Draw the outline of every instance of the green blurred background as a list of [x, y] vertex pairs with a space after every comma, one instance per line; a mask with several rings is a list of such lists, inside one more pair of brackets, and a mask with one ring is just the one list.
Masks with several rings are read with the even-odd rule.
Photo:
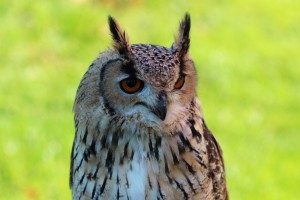
[[199, 79], [198, 92], [202, 102], [206, 121], [222, 146], [226, 164], [228, 185], [231, 199], [299, 199], [300, 171], [300, 105], [300, 54], [300, 0], [215, 0], [165, 1], [153, 0], [149, 1], [137, 0], [71, 0], [33, 1], [1, 0], [0, 5], [0, 175], [0, 199], [71, 199], [68, 186], [69, 160], [74, 134], [72, 106], [77, 86], [87, 68], [97, 54], [110, 46], [111, 41], [107, 25], [107, 14], [114, 16], [127, 31], [132, 43], [149, 43], [170, 46], [177, 31], [178, 23], [187, 10], [192, 16], [191, 42], [191, 53], [197, 66]]

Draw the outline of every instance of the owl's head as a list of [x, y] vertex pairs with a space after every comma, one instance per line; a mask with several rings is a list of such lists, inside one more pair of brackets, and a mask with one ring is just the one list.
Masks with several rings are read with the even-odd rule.
[[[169, 48], [155, 45], [145, 44], [130, 44], [128, 37], [121, 29], [117, 22], [111, 17], [109, 17], [109, 25], [113, 40], [113, 49], [103, 52], [93, 63], [86, 74], [81, 83], [82, 87], [79, 87], [75, 104], [80, 108], [88, 108], [95, 110], [98, 101], [102, 106], [110, 115], [119, 116], [124, 118], [137, 120], [139, 122], [150, 126], [154, 124], [166, 125], [175, 123], [179, 120], [187, 116], [191, 104], [196, 95], [196, 72], [194, 64], [189, 54], [189, 46], [190, 16], [186, 14], [179, 27], [179, 31], [172, 46]], [[86, 101], [80, 100], [82, 92], [87, 99]], [[93, 90], [89, 92], [83, 92], [88, 88]]]

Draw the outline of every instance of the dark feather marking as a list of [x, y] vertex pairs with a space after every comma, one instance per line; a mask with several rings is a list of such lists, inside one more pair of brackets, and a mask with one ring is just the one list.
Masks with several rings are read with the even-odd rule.
[[[120, 126], [121, 127], [122, 127], [125, 121], [125, 119], [124, 118], [120, 118], [121, 121]], [[123, 137], [123, 132], [122, 135]]]
[[79, 185], [81, 185], [84, 179], [85, 175], [86, 174], [83, 174], [79, 182]]
[[168, 174], [169, 174], [169, 169], [166, 157], [166, 155], [164, 155], [165, 169], [165, 173]]
[[188, 184], [193, 192], [194, 193], [196, 193], [196, 191], [194, 187], [192, 182], [190, 182], [192, 181], [188, 178], [189, 177], [184, 174], [185, 177], [188, 183]]
[[117, 176], [117, 183], [119, 186], [120, 181], [118, 173]]
[[124, 154], [121, 158], [120, 161], [120, 165], [123, 165], [125, 157], [126, 158], [128, 154], [128, 147], [129, 143], [128, 141], [125, 145], [124, 150]]
[[177, 159], [176, 153], [172, 150], [174, 149], [170, 148], [173, 160], [173, 161], [176, 166], [179, 162], [178, 157]]
[[86, 162], [87, 162], [90, 156], [90, 153], [88, 149], [85, 149], [84, 154], [83, 152], [83, 157]]
[[79, 143], [75, 149], [77, 152], [80, 146]]
[[179, 188], [181, 190], [184, 196], [184, 199], [187, 200], [188, 200], [188, 194], [187, 193], [182, 186], [183, 185], [180, 185], [175, 179], [175, 183], [178, 189]]
[[184, 159], [182, 159], [185, 164], [186, 165], [189, 172], [194, 175], [196, 172], [193, 168], [192, 165], [191, 165]]
[[202, 118], [201, 117], [203, 128], [207, 130], [208, 130], [208, 128], [206, 124], [204, 119]]
[[114, 158], [112, 154], [112, 150], [110, 149], [109, 149], [107, 154], [105, 166], [108, 168], [108, 173], [110, 174], [110, 178], [111, 180], [112, 172], [112, 167], [114, 162]]
[[105, 176], [104, 180], [100, 189], [100, 195], [103, 194], [104, 190], [106, 186], [107, 178], [107, 176]]
[[75, 120], [75, 139], [77, 136], [78, 130], [79, 120]]
[[161, 187], [159, 181], [157, 181], [158, 186], [159, 194], [162, 199], [165, 199], [163, 193], [162, 195]]
[[[78, 136], [77, 137], [78, 132], [78, 128], [77, 128], [79, 121], [80, 120], [75, 120], [76, 131], [75, 134], [74, 141], [72, 147], [70, 163], [70, 172], [69, 177], [70, 175], [69, 182], [69, 187], [71, 188], [73, 184], [73, 172], [75, 173], [78, 169], [78, 166], [75, 170], [75, 172], [73, 170], [74, 161], [76, 158], [78, 154], [79, 143], [76, 148], [75, 145], [75, 141]], [[74, 150], [76, 151], [76, 155], [74, 156], [73, 157], [74, 151]], [[81, 161], [82, 163], [82, 160]]]
[[117, 199], [121, 199], [119, 198], [124, 196], [122, 195], [120, 195], [120, 184], [119, 186], [120, 182], [119, 176], [117, 173], [117, 183], [118, 187], [117, 194]]
[[117, 193], [117, 200], [121, 199], [120, 198], [120, 193], [119, 188], [118, 186]]
[[152, 190], [152, 185], [149, 175], [148, 176], [148, 183], [151, 190]]
[[76, 153], [72, 159], [73, 160], [75, 160], [77, 158], [78, 154], [78, 152], [76, 152]]
[[105, 148], [106, 148], [106, 135], [103, 135], [100, 141], [101, 141], [101, 150]]
[[214, 178], [214, 173], [210, 171], [210, 172], [207, 173], [207, 176], [210, 178]]
[[90, 157], [92, 155], [90, 154], [95, 155], [96, 155], [96, 148], [95, 150], [96, 141], [94, 138], [91, 144], [88, 148], [86, 148], [83, 155], [86, 162]]
[[206, 169], [208, 167], [204, 164], [203, 159], [199, 154], [195, 156], [198, 158], [196, 160], [200, 165]]
[[110, 106], [109, 101], [104, 97], [106, 96], [102, 96], [103, 98], [104, 105], [108, 112], [108, 114], [112, 115], [111, 116], [115, 114], [115, 110]]
[[112, 145], [117, 146], [118, 144], [119, 135], [118, 132], [114, 132], [112, 138]]
[[191, 124], [190, 128], [192, 133], [193, 138], [197, 138], [196, 139], [198, 143], [201, 142], [202, 136], [195, 128], [194, 125], [195, 127], [195, 123], [194, 119], [190, 119], [188, 120]]
[[162, 139], [161, 137], [156, 137], [156, 141], [154, 151], [155, 149], [155, 156], [158, 161], [159, 159], [159, 148], [161, 147], [161, 143]]
[[83, 194], [85, 194], [86, 189], [89, 182], [86, 182], [86, 184], [83, 190]]
[[92, 193], [92, 199], [93, 199], [96, 191], [97, 185], [95, 181]]
[[97, 178], [97, 174], [99, 170], [100, 166], [100, 162], [99, 164], [98, 162], [97, 167], [93, 175], [93, 179], [96, 179]]
[[[99, 187], [98, 188], [96, 191], [94, 200], [99, 200], [99, 196], [100, 196], [100, 191], [99, 191]], [[98, 185], [99, 186], [99, 185]]]
[[88, 173], [87, 176], [87, 178], [89, 181], [92, 180], [92, 173]]
[[170, 184], [174, 183], [173, 182], [172, 178], [171, 177], [170, 178], [168, 174], [167, 177]]
[[153, 155], [154, 151], [153, 150], [152, 141], [150, 137], [149, 139], [149, 146], [150, 154]]
[[91, 144], [89, 148], [89, 152], [94, 155], [96, 155], [96, 147], [95, 149], [96, 143], [96, 139], [93, 139]]
[[78, 128], [79, 120], [75, 120], [77, 119], [73, 120], [75, 121], [75, 127]]
[[[74, 152], [75, 142], [73, 142], [71, 153], [70, 166], [69, 182], [69, 187], [71, 188], [73, 184], [73, 167], [75, 158], [77, 157], [78, 152], [77, 150], [76, 156], [73, 157]], [[76, 139], [77, 132], [75, 133], [75, 137]]]
[[128, 147], [129, 143], [128, 141], [125, 145], [124, 150], [124, 157], [127, 157], [128, 151]]
[[137, 73], [136, 69], [134, 68], [134, 64], [135, 64], [133, 60], [131, 59], [127, 60], [124, 60], [124, 61], [121, 67], [122, 72], [126, 73], [127, 74], [131, 77], [136, 77], [136, 73]]
[[181, 142], [179, 141], [177, 141], [177, 145], [179, 153], [179, 154], [183, 154], [185, 152], [185, 148]]
[[126, 187], [129, 188], [129, 184], [127, 174], [125, 179], [126, 181]]
[[135, 153], [134, 150], [132, 150], [130, 158], [131, 162], [133, 160], [134, 154]]
[[88, 128], [86, 126], [84, 136], [82, 140], [83, 143], [86, 144], [86, 141], [88, 133]]
[[82, 158], [78, 166], [76, 167], [75, 172], [77, 172], [81, 166], [83, 162], [83, 158]]
[[186, 138], [185, 137], [183, 134], [179, 134], [179, 137], [184, 146], [187, 146], [189, 148], [190, 152], [193, 151], [197, 153], [199, 153], [191, 144], [189, 140]]

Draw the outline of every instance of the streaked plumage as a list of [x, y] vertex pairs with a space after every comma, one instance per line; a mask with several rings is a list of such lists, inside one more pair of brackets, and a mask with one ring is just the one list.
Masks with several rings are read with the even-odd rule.
[[112, 17], [108, 19], [114, 43], [114, 48], [103, 52], [90, 66], [79, 85], [74, 106], [76, 132], [71, 157], [70, 185], [73, 199], [228, 199], [222, 151], [214, 137], [205, 124], [201, 111], [200, 103], [196, 95], [196, 73], [194, 64], [189, 54], [189, 42], [190, 18], [187, 14], [179, 26], [179, 32], [174, 44], [169, 48], [155, 45], [141, 44], [130, 45], [128, 38]]

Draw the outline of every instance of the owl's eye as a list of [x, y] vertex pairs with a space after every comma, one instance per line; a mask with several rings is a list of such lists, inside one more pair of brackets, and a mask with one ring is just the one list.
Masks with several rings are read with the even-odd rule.
[[183, 86], [185, 82], [185, 76], [183, 76], [179, 77], [179, 78], [175, 84], [174, 88], [177, 89], [181, 89]]
[[143, 86], [143, 82], [141, 80], [134, 78], [125, 78], [127, 79], [123, 79], [120, 83], [120, 86], [123, 91], [129, 94], [132, 94], [137, 92], [142, 89]]

